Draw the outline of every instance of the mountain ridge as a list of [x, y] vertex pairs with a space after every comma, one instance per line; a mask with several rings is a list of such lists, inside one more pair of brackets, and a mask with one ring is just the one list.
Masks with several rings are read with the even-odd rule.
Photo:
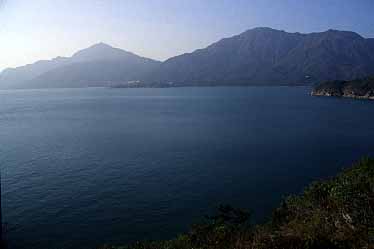
[[[266, 27], [259, 27], [247, 30], [237, 35], [221, 39], [204, 48], [172, 57], [162, 62], [142, 57], [130, 52], [102, 43], [95, 44], [85, 49], [79, 50], [70, 57], [60, 57], [47, 61], [41, 61], [13, 69], [6, 69], [0, 75], [0, 88], [6, 81], [15, 82], [22, 88], [51, 86], [58, 87], [75, 86], [107, 86], [112, 84], [124, 87], [175, 86], [240, 85], [311, 85], [325, 81], [338, 80], [350, 80], [374, 75], [374, 38], [365, 38], [355, 32], [330, 29], [324, 32], [302, 33], [296, 32], [292, 33]], [[52, 85], [51, 81], [61, 82]], [[136, 84], [128, 84], [128, 82], [139, 82]], [[82, 85], [78, 82], [87, 82]]]
[[[252, 85], [309, 84], [326, 80], [345, 79], [352, 79], [374, 73], [374, 54], [370, 48], [372, 40], [364, 38], [358, 34], [350, 31], [343, 31], [331, 30], [306, 34], [298, 33], [290, 33], [269, 28], [254, 28], [232, 37], [222, 39], [202, 49], [189, 53], [170, 58], [160, 65], [159, 69], [145, 78], [145, 82], [172, 82], [176, 85], [197, 84], [207, 85], [211, 84], [220, 85]], [[347, 65], [355, 67], [350, 70]]]
[[[143, 74], [150, 69], [161, 62], [154, 60], [139, 56], [131, 52], [110, 46], [104, 43], [97, 43], [87, 48], [77, 51], [70, 57], [57, 57], [50, 60], [41, 60], [34, 63], [19, 67], [5, 69], [0, 75], [0, 88], [38, 88], [61, 87], [75, 87], [98, 86], [103, 86], [113, 81], [126, 81], [139, 78], [139, 74]], [[89, 78], [88, 83], [83, 85], [79, 83], [84, 81]], [[117, 70], [109, 70], [110, 67]], [[102, 70], [108, 68], [107, 72]], [[93, 75], [97, 77], [88, 77]], [[125, 74], [129, 74], [129, 77]]]

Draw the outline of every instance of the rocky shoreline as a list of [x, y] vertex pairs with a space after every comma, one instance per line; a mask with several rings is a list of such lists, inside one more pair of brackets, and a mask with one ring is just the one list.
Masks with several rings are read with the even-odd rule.
[[335, 81], [325, 82], [318, 85], [312, 90], [311, 95], [314, 96], [329, 96], [340, 97], [360, 99], [374, 100], [374, 77], [370, 77], [351, 81]]

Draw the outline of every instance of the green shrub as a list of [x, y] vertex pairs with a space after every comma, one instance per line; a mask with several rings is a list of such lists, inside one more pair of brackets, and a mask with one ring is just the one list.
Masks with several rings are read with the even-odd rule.
[[170, 241], [152, 242], [140, 242], [130, 246], [116, 249], [232, 249], [299, 249], [303, 248], [310, 249], [322, 248], [327, 249], [374, 249], [374, 159], [365, 158], [351, 168], [345, 170], [335, 178], [327, 181], [313, 183], [299, 196], [290, 196], [281, 203], [280, 207], [274, 210], [272, 217], [268, 223], [252, 227], [249, 223], [250, 213], [230, 206], [220, 206], [217, 215], [207, 217], [206, 221], [201, 224], [194, 225], [189, 232]]

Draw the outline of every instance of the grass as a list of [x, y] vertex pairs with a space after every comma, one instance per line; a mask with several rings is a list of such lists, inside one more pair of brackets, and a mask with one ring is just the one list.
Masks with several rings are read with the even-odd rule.
[[250, 225], [250, 213], [243, 210], [233, 208], [229, 206], [220, 206], [217, 214], [206, 218], [205, 222], [192, 226], [189, 232], [181, 235], [174, 239], [166, 241], [138, 242], [132, 245], [120, 247], [106, 246], [102, 249], [235, 249], [297, 249], [301, 248], [312, 249], [322, 248], [327, 249], [342, 249], [349, 248], [374, 249], [374, 159], [365, 158], [359, 162], [330, 180], [312, 183], [300, 196], [291, 196], [284, 200], [278, 208], [274, 210], [271, 218], [267, 223], [254, 226]]

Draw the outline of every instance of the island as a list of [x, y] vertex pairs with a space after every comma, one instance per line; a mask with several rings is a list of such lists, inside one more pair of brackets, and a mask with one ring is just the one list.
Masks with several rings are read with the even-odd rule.
[[374, 100], [374, 77], [369, 77], [365, 78], [349, 81], [330, 81], [322, 83], [314, 87], [311, 94], [314, 96], [329, 96], [344, 97], [360, 99], [365, 99]]

